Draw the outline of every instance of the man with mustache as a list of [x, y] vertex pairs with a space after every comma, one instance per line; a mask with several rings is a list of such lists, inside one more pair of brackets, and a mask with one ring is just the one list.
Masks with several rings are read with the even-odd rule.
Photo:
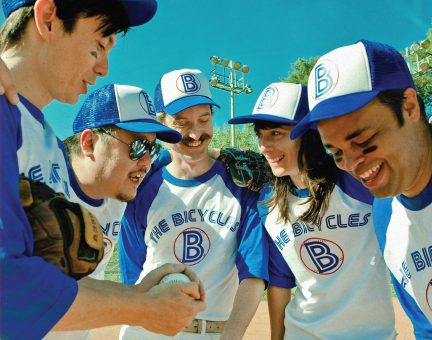
[[[128, 204], [119, 242], [119, 258], [123, 282], [130, 284], [138, 282], [150, 271], [167, 262], [176, 262], [190, 266], [199, 276], [205, 286], [207, 307], [181, 335], [181, 339], [197, 337], [197, 333], [208, 339], [241, 339], [256, 310], [267, 280], [268, 249], [263, 237], [256, 205], [257, 193], [236, 186], [227, 173], [223, 164], [211, 158], [208, 149], [213, 133], [212, 120], [214, 106], [220, 107], [212, 100], [207, 78], [199, 70], [181, 69], [163, 75], [155, 91], [155, 105], [160, 121], [181, 133], [182, 140], [172, 146], [170, 151], [172, 162], [145, 178], [138, 190], [137, 198]], [[147, 339], [162, 339], [158, 335], [133, 326], [122, 330], [122, 339], [141, 337]]]

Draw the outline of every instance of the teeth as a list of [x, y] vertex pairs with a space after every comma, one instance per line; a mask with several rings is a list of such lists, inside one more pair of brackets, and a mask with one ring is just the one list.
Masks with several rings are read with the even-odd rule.
[[199, 140], [195, 141], [191, 141], [187, 143], [184, 144], [187, 144], [188, 146], [195, 147], [201, 145], [202, 142]]
[[277, 162], [279, 161], [284, 157], [282, 156], [274, 158], [268, 158], [267, 156], [267, 160], [270, 162]]
[[380, 165], [376, 165], [376, 166], [372, 168], [360, 175], [361, 178], [365, 180], [367, 178], [377, 171], [380, 167]]
[[139, 181], [140, 179], [145, 177], [145, 175], [146, 171], [145, 173], [135, 174], [137, 175], [130, 176], [130, 179], [133, 181]]

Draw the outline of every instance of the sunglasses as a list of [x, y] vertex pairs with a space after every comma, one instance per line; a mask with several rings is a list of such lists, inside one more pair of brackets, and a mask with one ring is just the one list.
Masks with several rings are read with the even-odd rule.
[[137, 138], [131, 143], [130, 144], [125, 142], [112, 134], [108, 131], [104, 129], [98, 129], [102, 132], [110, 136], [124, 144], [128, 146], [129, 148], [129, 156], [132, 161], [142, 158], [148, 151], [150, 155], [155, 145], [155, 141], [151, 142], [145, 139], [141, 139]]

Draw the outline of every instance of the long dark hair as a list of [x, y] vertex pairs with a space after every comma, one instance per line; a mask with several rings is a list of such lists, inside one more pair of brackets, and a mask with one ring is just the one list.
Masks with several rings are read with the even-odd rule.
[[[297, 158], [298, 166], [302, 177], [309, 191], [309, 197], [304, 204], [309, 204], [309, 208], [298, 218], [306, 223], [315, 224], [321, 216], [322, 217], [328, 208], [329, 200], [334, 187], [338, 170], [332, 157], [327, 154], [323, 146], [318, 132], [314, 130], [310, 130], [300, 138], [300, 146]], [[289, 176], [277, 177], [273, 175], [272, 182], [272, 186], [273, 196], [262, 203], [268, 207], [270, 212], [277, 206], [279, 210], [279, 218], [285, 223], [291, 222], [289, 216], [289, 201], [290, 193], [296, 188]], [[280, 127], [282, 125], [268, 122], [255, 122], [254, 127], [256, 133], [262, 129], [268, 129]]]

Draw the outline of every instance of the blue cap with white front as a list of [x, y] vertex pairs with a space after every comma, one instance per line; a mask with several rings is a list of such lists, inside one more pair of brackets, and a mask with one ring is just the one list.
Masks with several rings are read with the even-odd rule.
[[308, 113], [307, 90], [306, 86], [296, 84], [281, 82], [277, 82], [269, 85], [262, 91], [254, 107], [252, 115], [241, 116], [233, 118], [228, 121], [231, 124], [236, 124], [253, 123], [258, 121], [267, 122], [271, 122], [286, 125], [295, 125]]
[[390, 46], [381, 43], [361, 40], [357, 44], [341, 47], [326, 54], [319, 59], [309, 75], [308, 88], [308, 99], [311, 112], [291, 131], [291, 138], [295, 139], [303, 134], [309, 129], [315, 127], [317, 121], [333, 118], [348, 114], [359, 109], [369, 103], [382, 91], [411, 88], [415, 88], [412, 76], [404, 59], [399, 52]]
[[170, 115], [174, 115], [179, 112], [188, 108], [199, 105], [210, 105], [220, 108], [220, 106], [213, 101], [209, 86], [209, 81], [200, 70], [190, 69], [180, 69], [164, 74], [160, 80], [156, 87], [154, 96], [156, 112], [163, 112]]
[[75, 134], [81, 132], [86, 129], [92, 129], [110, 125], [114, 125], [125, 130], [138, 133], [155, 133], [157, 138], [168, 143], [178, 143], [181, 139], [181, 134], [178, 132], [160, 123], [156, 118], [153, 102], [147, 93], [138, 87], [123, 85], [111, 84], [98, 89], [88, 96], [73, 122], [73, 131]]
[[[155, 14], [157, 9], [157, 4], [156, 0], [118, 0], [122, 3], [128, 14], [130, 22], [130, 26], [138, 26], [143, 24], [151, 20]], [[22, 7], [27, 6], [34, 4], [37, 0], [2, 0], [2, 4], [5, 17], [7, 17], [13, 12], [18, 9]]]

